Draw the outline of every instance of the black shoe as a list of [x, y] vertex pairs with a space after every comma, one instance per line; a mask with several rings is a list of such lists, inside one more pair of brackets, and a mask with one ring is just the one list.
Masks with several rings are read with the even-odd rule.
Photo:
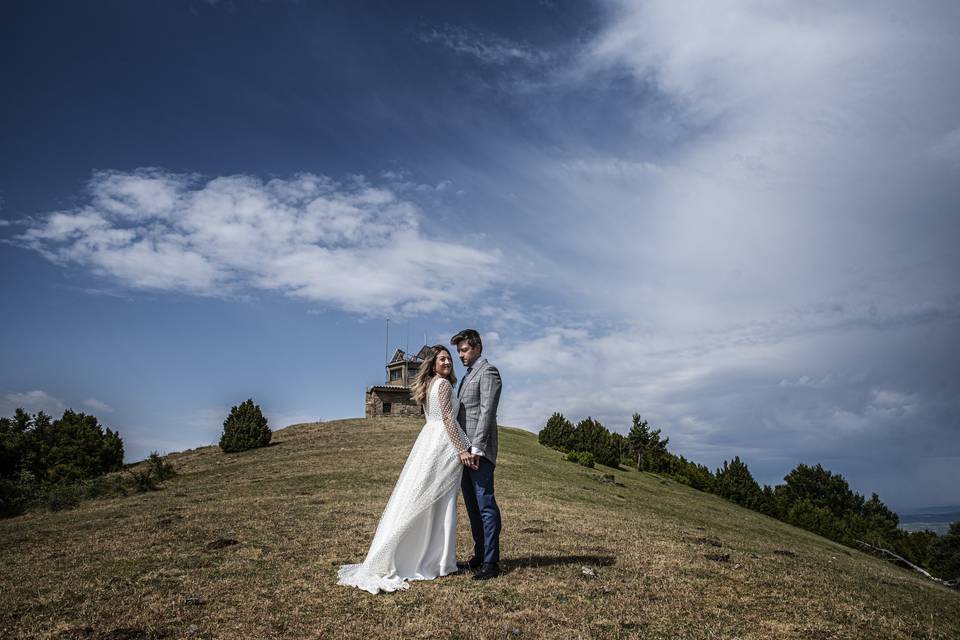
[[474, 555], [466, 562], [461, 562], [457, 563], [457, 573], [460, 574], [464, 573], [468, 570], [475, 571], [482, 566], [482, 561]]
[[499, 567], [497, 563], [483, 563], [483, 564], [479, 571], [473, 576], [472, 580], [486, 580], [497, 577], [500, 573]]

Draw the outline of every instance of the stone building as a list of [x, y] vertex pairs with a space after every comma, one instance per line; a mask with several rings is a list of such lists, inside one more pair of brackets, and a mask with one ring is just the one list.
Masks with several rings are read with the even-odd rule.
[[421, 364], [429, 352], [429, 347], [423, 346], [416, 355], [408, 355], [402, 350], [398, 349], [386, 366], [386, 384], [370, 386], [366, 391], [365, 404], [365, 417], [395, 416], [400, 417], [415, 417], [423, 415], [422, 407], [415, 403], [411, 395], [411, 388]]

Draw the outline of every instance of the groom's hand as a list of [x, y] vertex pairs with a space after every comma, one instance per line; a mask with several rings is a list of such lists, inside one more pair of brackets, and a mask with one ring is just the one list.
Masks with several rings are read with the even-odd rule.
[[468, 451], [465, 451], [461, 453], [460, 452], [459, 456], [461, 463], [473, 470], [477, 470], [479, 467], [479, 455], [472, 454]]

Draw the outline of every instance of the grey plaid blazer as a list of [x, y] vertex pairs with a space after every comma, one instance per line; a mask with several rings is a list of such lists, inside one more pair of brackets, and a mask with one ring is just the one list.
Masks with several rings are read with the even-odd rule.
[[497, 411], [501, 390], [501, 378], [498, 370], [484, 358], [475, 364], [470, 372], [458, 387], [458, 398], [460, 402], [457, 419], [473, 446], [477, 447], [483, 451], [485, 456], [491, 463], [496, 464], [498, 445], [497, 420]]

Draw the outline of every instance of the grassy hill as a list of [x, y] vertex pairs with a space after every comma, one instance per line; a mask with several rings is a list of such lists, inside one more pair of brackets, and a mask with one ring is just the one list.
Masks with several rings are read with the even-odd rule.
[[[169, 455], [179, 473], [158, 492], [89, 502], [74, 511], [29, 514], [0, 522], [0, 637], [86, 638], [536, 638], [960, 638], [960, 594], [861, 553], [657, 476], [630, 471], [590, 470], [561, 460], [561, 454], [538, 445], [535, 434], [502, 427], [496, 491], [503, 515], [502, 577], [482, 584], [459, 575], [413, 584], [408, 591], [376, 596], [334, 585], [339, 564], [362, 561], [380, 514], [421, 424], [417, 421], [379, 419], [295, 425], [276, 432], [271, 447], [229, 456], [212, 446]], [[470, 555], [469, 526], [460, 504], [459, 558]], [[616, 483], [599, 481], [612, 471]]]

